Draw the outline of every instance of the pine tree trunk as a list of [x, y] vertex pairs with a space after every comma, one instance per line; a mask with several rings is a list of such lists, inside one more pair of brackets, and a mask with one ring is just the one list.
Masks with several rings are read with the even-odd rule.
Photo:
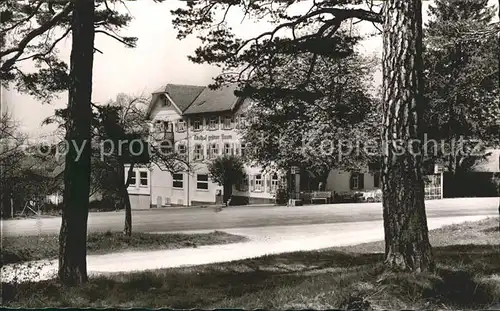
[[[391, 270], [428, 271], [434, 268], [431, 248], [428, 237], [428, 231], [424, 200], [424, 182], [422, 176], [422, 157], [411, 153], [408, 144], [412, 145], [412, 139], [421, 139], [422, 135], [419, 130], [420, 112], [422, 101], [422, 30], [421, 0], [390, 0], [385, 2], [384, 16], [383, 91], [384, 89], [383, 157], [382, 183], [383, 189], [383, 211], [385, 235], [385, 248], [386, 264]], [[404, 142], [404, 153], [399, 149], [397, 142]], [[415, 153], [423, 148], [419, 146], [414, 148]]]
[[[94, 36], [94, 0], [75, 0], [71, 23], [72, 31], [72, 49], [70, 61], [70, 76], [71, 82], [69, 88], [68, 107], [69, 119], [66, 125], [66, 137], [70, 146], [65, 158], [64, 187], [64, 194], [62, 216], [62, 222], [59, 239], [59, 267], [58, 276], [62, 283], [69, 285], [78, 285], [88, 281], [86, 261], [86, 244], [90, 181], [90, 158], [91, 152], [90, 139], [91, 117], [92, 119], [91, 104], [93, 56]], [[83, 148], [81, 154], [77, 152], [75, 145], [79, 148]]]
[[[130, 183], [130, 177], [133, 171], [134, 167], [134, 163], [132, 163], [129, 168], [127, 176], [127, 179], [125, 183], [121, 182], [121, 187], [120, 192], [123, 204], [125, 211], [125, 217], [124, 234], [131, 237], [132, 231], [132, 218], [130, 198], [127, 189]], [[124, 172], [124, 165], [120, 161], [121, 172], [125, 173]], [[123, 176], [121, 180], [124, 180], [124, 176]]]

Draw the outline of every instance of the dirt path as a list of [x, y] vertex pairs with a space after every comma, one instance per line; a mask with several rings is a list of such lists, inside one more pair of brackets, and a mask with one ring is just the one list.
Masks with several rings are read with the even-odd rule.
[[[197, 248], [136, 252], [127, 252], [99, 255], [91, 255], [87, 257], [88, 270], [90, 274], [137, 271], [224, 262], [286, 252], [314, 250], [337, 246], [343, 246], [375, 241], [383, 239], [383, 226], [381, 221], [369, 221], [365, 222], [312, 225], [228, 229], [223, 231], [230, 233], [250, 237], [250, 242], [222, 245], [202, 246]], [[57, 270], [57, 261], [39, 261], [28, 264], [11, 265], [2, 267], [2, 281], [13, 281], [16, 277], [18, 281], [49, 279], [55, 277]], [[452, 217], [429, 218], [428, 225], [430, 230], [451, 224], [484, 219], [489, 216], [456, 216]], [[491, 218], [497, 215], [492, 213]], [[205, 232], [199, 230], [195, 232]]]

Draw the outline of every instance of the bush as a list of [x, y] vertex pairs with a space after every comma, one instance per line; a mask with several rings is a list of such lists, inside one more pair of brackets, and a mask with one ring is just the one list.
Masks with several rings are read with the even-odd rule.
[[249, 197], [243, 196], [232, 196], [230, 200], [230, 204], [228, 205], [232, 206], [243, 205], [248, 205], [249, 203]]
[[61, 210], [62, 212], [63, 203], [56, 204], [49, 202], [47, 202], [43, 204], [41, 210], [43, 215], [44, 214], [58, 214]]
[[335, 194], [334, 197], [334, 202], [337, 203], [357, 203], [364, 202], [363, 199], [363, 195], [359, 193], [349, 193], [345, 194]]
[[114, 200], [108, 199], [103, 199], [99, 200], [94, 200], [89, 203], [89, 211], [97, 212], [102, 211], [114, 211], [115, 209], [115, 202], [112, 201]]
[[288, 193], [285, 188], [278, 188], [276, 192], [275, 199], [275, 203], [278, 205], [283, 205], [287, 204], [288, 200], [289, 200]]

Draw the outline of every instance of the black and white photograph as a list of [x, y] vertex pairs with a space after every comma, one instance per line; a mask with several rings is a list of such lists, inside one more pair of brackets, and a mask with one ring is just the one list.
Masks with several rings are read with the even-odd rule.
[[1, 306], [8, 309], [29, 308], [319, 310], [500, 310], [500, 0], [2, 0], [0, 4], [0, 118]]

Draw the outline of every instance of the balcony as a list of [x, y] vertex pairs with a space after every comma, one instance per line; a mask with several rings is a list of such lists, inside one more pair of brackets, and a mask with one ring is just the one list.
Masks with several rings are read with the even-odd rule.
[[154, 141], [159, 142], [168, 140], [172, 142], [173, 142], [174, 138], [174, 134], [173, 127], [172, 123], [168, 122], [157, 122], [153, 127], [150, 134]]

